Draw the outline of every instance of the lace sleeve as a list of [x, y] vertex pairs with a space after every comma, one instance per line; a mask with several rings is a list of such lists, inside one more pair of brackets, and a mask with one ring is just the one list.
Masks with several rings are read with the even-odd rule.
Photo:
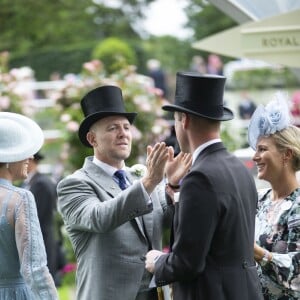
[[47, 261], [45, 248], [37, 214], [36, 205], [32, 193], [26, 190], [21, 190], [21, 192], [15, 195], [21, 198], [17, 205], [15, 213], [15, 228], [16, 240], [20, 262], [20, 271], [26, 282], [30, 287], [33, 293], [38, 299], [50, 300], [58, 299], [57, 293], [53, 279], [49, 272], [47, 265]]

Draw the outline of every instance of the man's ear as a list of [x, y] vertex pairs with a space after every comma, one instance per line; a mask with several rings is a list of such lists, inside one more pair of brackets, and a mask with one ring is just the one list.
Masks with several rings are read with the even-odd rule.
[[181, 122], [183, 129], [185, 129], [189, 126], [190, 120], [190, 116], [188, 114], [184, 113], [182, 113], [182, 117]]
[[96, 147], [97, 146], [95, 133], [91, 131], [89, 131], [86, 136], [86, 138], [89, 143], [92, 147]]

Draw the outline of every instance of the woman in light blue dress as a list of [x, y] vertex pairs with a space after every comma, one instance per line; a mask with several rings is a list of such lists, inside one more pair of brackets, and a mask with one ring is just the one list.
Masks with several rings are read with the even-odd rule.
[[33, 121], [26, 117], [18, 114], [6, 112], [0, 112], [0, 300], [17, 300], [40, 299], [51, 300], [58, 299], [57, 293], [53, 279], [48, 271], [46, 254], [34, 199], [31, 192], [13, 185], [14, 180], [24, 180], [27, 176], [27, 171], [29, 159], [41, 148], [44, 140], [43, 133], [39, 126]]
[[267, 107], [259, 106], [253, 115], [249, 125], [248, 134], [250, 146], [255, 149], [254, 160], [258, 169], [258, 178], [268, 181], [271, 185], [271, 189], [260, 191], [258, 195], [259, 200], [256, 218], [255, 244], [254, 251], [263, 293], [265, 300], [295, 300], [300, 299], [300, 186], [295, 173], [300, 170], [300, 129], [291, 124], [287, 99], [280, 92], [273, 101], [269, 102]]

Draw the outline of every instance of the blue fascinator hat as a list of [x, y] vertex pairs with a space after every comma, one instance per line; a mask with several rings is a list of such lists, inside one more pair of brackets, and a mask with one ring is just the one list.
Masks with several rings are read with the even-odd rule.
[[287, 96], [281, 92], [277, 92], [272, 100], [265, 106], [259, 105], [253, 114], [250, 121], [248, 129], [248, 142], [251, 148], [255, 150], [258, 139], [263, 136], [268, 136], [284, 129], [291, 125], [291, 120], [289, 108], [288, 103]]

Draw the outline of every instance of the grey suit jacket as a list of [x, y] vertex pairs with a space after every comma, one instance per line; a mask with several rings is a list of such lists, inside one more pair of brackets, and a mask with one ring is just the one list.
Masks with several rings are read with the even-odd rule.
[[[140, 259], [150, 249], [162, 249], [162, 236], [164, 217], [171, 223], [173, 207], [166, 204], [164, 186], [156, 189], [151, 195], [152, 205], [147, 204], [147, 198], [140, 182], [128, 172], [127, 175], [132, 185], [122, 192], [117, 183], [99, 167], [92, 162], [92, 157], [87, 157], [84, 163], [83, 168], [68, 176], [59, 182], [57, 189], [58, 195], [58, 209], [62, 216], [77, 259], [77, 269], [76, 280], [78, 300], [134, 300], [139, 290], [147, 289], [152, 275], [144, 269], [144, 262]], [[144, 224], [144, 229], [141, 220]]]

